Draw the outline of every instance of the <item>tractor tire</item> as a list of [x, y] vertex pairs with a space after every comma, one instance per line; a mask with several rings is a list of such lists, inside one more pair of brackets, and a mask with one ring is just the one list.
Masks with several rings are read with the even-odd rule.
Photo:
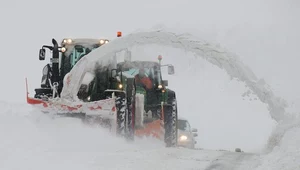
[[178, 135], [177, 128], [177, 121], [178, 117], [177, 108], [177, 103], [176, 98], [173, 98], [170, 104], [163, 107], [165, 107], [164, 112], [164, 118], [165, 136], [165, 141], [166, 147], [176, 147], [177, 145], [177, 133]]
[[126, 118], [128, 111], [127, 113], [127, 108], [126, 99], [125, 95], [117, 95], [116, 98], [116, 103], [117, 119], [116, 132], [118, 136], [126, 136]]
[[134, 79], [128, 79], [127, 82], [126, 95], [127, 93], [127, 115], [126, 128], [127, 126], [126, 135], [126, 139], [130, 140], [128, 141], [132, 141], [134, 140], [135, 128], [135, 106], [136, 92], [135, 83]]

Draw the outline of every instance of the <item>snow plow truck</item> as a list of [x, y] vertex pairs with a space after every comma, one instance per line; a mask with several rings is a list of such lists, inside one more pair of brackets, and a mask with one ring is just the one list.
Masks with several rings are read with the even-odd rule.
[[[77, 94], [79, 101], [69, 101], [60, 97], [63, 88], [70, 82], [68, 74], [75, 67], [79, 60], [85, 57], [94, 50], [108, 43], [108, 39], [75, 39], [65, 38], [59, 45], [55, 39], [52, 39], [52, 45], [43, 45], [39, 52], [39, 60], [45, 60], [46, 52], [46, 48], [52, 52], [52, 56], [49, 63], [43, 68], [41, 84], [40, 88], [35, 88], [35, 93], [34, 97], [29, 97], [27, 80], [26, 78], [27, 103], [35, 106], [45, 113], [53, 113], [60, 116], [77, 117], [86, 122], [98, 123], [107, 127], [118, 135], [124, 137], [129, 140], [134, 140], [135, 137], [152, 136], [164, 141], [167, 147], [173, 147], [177, 146], [177, 108], [176, 95], [174, 91], [167, 88], [168, 81], [162, 79], [161, 67], [168, 66], [168, 74], [174, 74], [174, 67], [171, 65], [161, 65], [162, 56], [158, 56], [158, 62], [152, 61], [133, 61], [129, 60], [118, 62], [116, 66], [108, 65], [99, 65], [91, 72], [87, 72], [82, 79], [80, 88]], [[137, 78], [142, 72], [151, 82], [151, 89], [147, 88], [139, 82]]]

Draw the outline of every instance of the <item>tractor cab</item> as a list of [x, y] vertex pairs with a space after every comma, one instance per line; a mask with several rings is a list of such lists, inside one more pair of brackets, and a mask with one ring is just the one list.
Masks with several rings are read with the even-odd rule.
[[143, 72], [144, 76], [148, 78], [152, 81], [153, 89], [154, 90], [161, 90], [168, 86], [168, 81], [162, 79], [161, 67], [166, 66], [168, 66], [168, 74], [172, 75], [173, 73], [174, 75], [174, 66], [172, 65], [161, 65], [161, 56], [159, 56], [159, 62], [151, 61], [127, 61], [121, 62], [117, 64], [117, 69], [119, 72], [122, 71], [124, 75], [125, 74], [135, 77], [139, 76], [140, 72]]
[[105, 39], [65, 39], [61, 42], [62, 52], [60, 58], [60, 73], [62, 78], [68, 73], [81, 58], [88, 54], [95, 49], [109, 42], [109, 40]]
[[138, 77], [142, 71], [145, 77], [150, 79], [152, 83], [153, 90], [162, 89], [164, 84], [165, 86], [167, 82], [163, 83], [160, 67], [159, 64], [160, 63], [148, 61], [135, 61], [129, 62], [128, 61], [119, 63], [118, 64], [117, 68], [125, 74], [130, 75], [134, 77]]
[[[163, 101], [165, 97], [166, 86], [168, 86], [168, 82], [167, 80], [163, 80], [162, 76], [161, 69], [164, 65], [161, 65], [160, 61], [161, 59], [160, 58], [159, 62], [151, 61], [127, 61], [121, 62], [117, 64], [117, 68], [118, 72], [122, 72], [123, 75], [134, 77], [136, 78], [136, 92], [145, 96], [144, 102], [145, 104], [146, 112], [153, 107], [160, 105], [160, 101]], [[140, 72], [142, 72], [145, 79], [147, 79], [147, 83], [151, 83], [151, 86], [146, 85], [137, 81], [137, 78], [140, 78]], [[174, 67], [171, 65], [166, 65], [168, 66], [169, 74], [174, 74]], [[147, 88], [150, 87], [152, 88]]]
[[80, 59], [88, 54], [95, 49], [109, 42], [109, 40], [105, 39], [75, 39], [65, 38], [59, 45], [55, 39], [52, 40], [53, 46], [43, 45], [39, 52], [39, 60], [45, 60], [46, 48], [52, 51], [52, 56], [50, 59], [50, 63], [47, 64], [43, 69], [41, 84], [41, 87], [36, 89], [36, 93], [35, 98], [41, 98], [41, 96], [54, 97], [52, 91], [53, 85], [57, 86], [58, 91], [57, 94], [59, 95], [63, 87], [63, 81], [66, 74], [71, 71], [71, 70]]

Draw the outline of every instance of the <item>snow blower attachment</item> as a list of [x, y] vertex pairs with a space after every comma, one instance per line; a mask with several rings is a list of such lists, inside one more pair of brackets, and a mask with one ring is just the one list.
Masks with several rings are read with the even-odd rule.
[[[78, 66], [77, 62], [95, 49], [99, 48], [109, 42], [108, 40], [82, 39], [64, 39], [59, 47], [55, 39], [52, 39], [53, 46], [44, 45], [40, 51], [39, 56], [39, 60], [45, 60], [46, 48], [52, 51], [52, 55], [51, 62], [44, 67], [43, 72], [41, 86], [40, 88], [36, 88], [34, 97], [29, 97], [28, 92], [27, 81], [26, 79], [27, 99], [27, 103], [35, 106], [39, 106], [42, 111], [46, 113], [54, 113], [57, 115], [71, 117], [77, 117], [81, 119], [86, 123], [90, 122], [103, 125], [119, 135], [124, 137], [129, 140], [133, 140], [135, 136], [153, 136], [164, 141], [167, 147], [172, 147], [177, 146], [177, 105], [175, 92], [167, 88], [169, 82], [162, 79], [161, 67], [168, 66], [168, 74], [174, 74], [174, 67], [171, 65], [161, 65], [162, 56], [158, 57], [159, 62], [147, 61], [131, 61], [131, 53], [127, 52], [127, 58], [113, 66], [111, 65], [96, 65], [93, 72], [86, 72], [83, 77], [77, 95], [79, 101], [71, 101], [61, 98], [61, 93], [63, 88], [68, 88], [70, 81], [69, 73], [73, 67]], [[142, 84], [148, 79], [148, 85]], [[121, 31], [116, 35], [121, 38]]]

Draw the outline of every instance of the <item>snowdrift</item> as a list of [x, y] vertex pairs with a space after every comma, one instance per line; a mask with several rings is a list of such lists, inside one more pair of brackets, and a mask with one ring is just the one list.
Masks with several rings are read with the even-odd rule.
[[263, 155], [261, 155], [261, 160], [260, 165], [255, 170], [263, 170], [267, 169], [278, 170], [293, 170], [300, 169], [300, 135], [299, 137], [300, 131], [300, 120], [299, 115], [287, 115], [283, 121], [277, 126], [269, 140], [267, 147]]
[[156, 140], [146, 139], [137, 140], [133, 143], [127, 143], [121, 138], [112, 137], [108, 132], [96, 127], [92, 127], [84, 126], [79, 119], [69, 118], [55, 118], [50, 115], [41, 114], [40, 112], [36, 112], [29, 105], [1, 102], [0, 103], [1, 110], [0, 129], [1, 138], [0, 143], [0, 170], [14, 170], [18, 169], [31, 170], [68, 170], [66, 169], [79, 170], [120, 169], [124, 170], [141, 169], [149, 170], [158, 169], [195, 169], [199, 168], [203, 169], [211, 163], [211, 161], [222, 154], [215, 151], [205, 151], [182, 149], [168, 149], [160, 142]]

